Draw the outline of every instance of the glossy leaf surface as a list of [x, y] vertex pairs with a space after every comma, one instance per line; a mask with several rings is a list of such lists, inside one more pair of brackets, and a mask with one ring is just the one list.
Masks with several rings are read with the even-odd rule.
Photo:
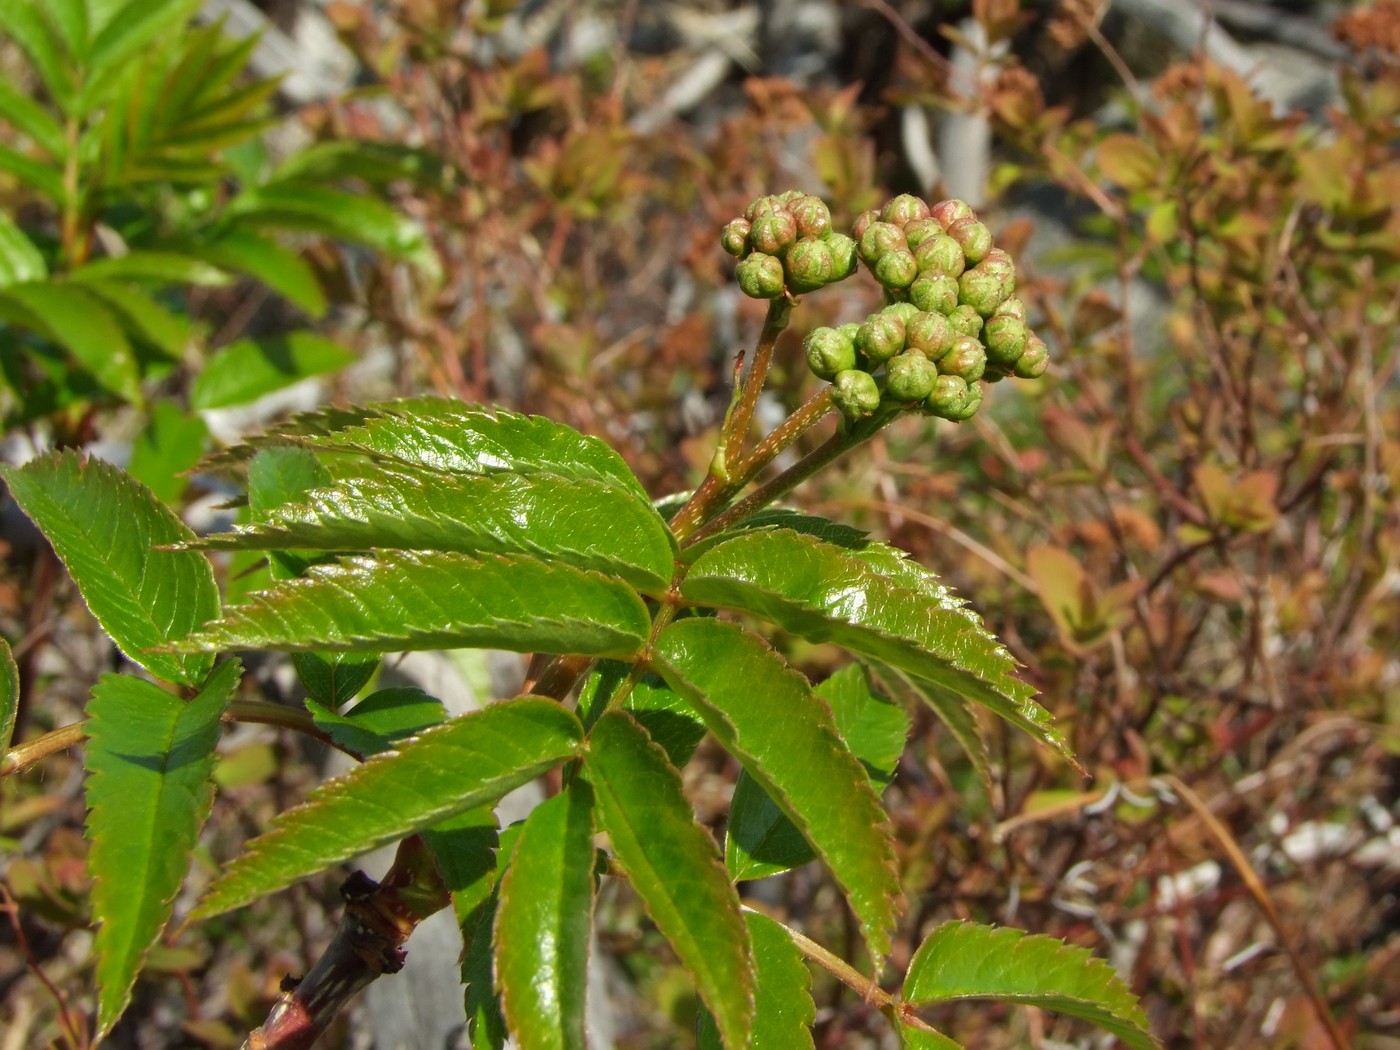
[[592, 729], [585, 763], [596, 794], [599, 818], [614, 850], [652, 920], [671, 945], [715, 1020], [725, 1050], [740, 1050], [746, 1045], [753, 1021], [753, 959], [736, 892], [724, 870], [712, 838], [697, 822], [683, 793], [679, 774], [631, 716], [614, 710], [602, 716]]
[[175, 654], [148, 651], [185, 635], [219, 613], [219, 599], [210, 563], [198, 552], [157, 550], [152, 548], [193, 540], [193, 533], [143, 486], [110, 464], [69, 451], [41, 456], [20, 467], [0, 468], [13, 498], [44, 533], [67, 568], [97, 620], [127, 656], [162, 680], [197, 686], [214, 662], [207, 654]]
[[[748, 1050], [814, 1050], [811, 1027], [815, 1019], [815, 1008], [811, 995], [811, 975], [790, 936], [780, 924], [756, 912], [746, 911], [744, 915], [753, 947], [756, 972], [755, 1018]], [[719, 1035], [712, 1017], [706, 1012], [702, 1012], [698, 1028], [699, 1050], [721, 1050]]]
[[761, 640], [736, 625], [707, 618], [690, 618], [672, 623], [661, 632], [653, 646], [653, 661], [667, 682], [696, 706], [710, 729], [795, 824], [837, 880], [857, 916], [873, 958], [887, 954], [899, 891], [895, 870], [892, 834], [879, 799], [869, 784], [863, 767], [838, 735], [828, 706], [816, 697], [806, 680]]
[[279, 815], [269, 832], [253, 840], [208, 891], [194, 914], [200, 918], [234, 909], [366, 851], [434, 825], [466, 810], [495, 800], [577, 753], [583, 730], [574, 716], [552, 701], [527, 697], [500, 703], [431, 728], [394, 750], [372, 758], [346, 775], [317, 787], [304, 803]]
[[169, 919], [176, 895], [187, 873], [190, 853], [212, 804], [214, 751], [220, 735], [220, 718], [239, 681], [241, 666], [231, 659], [217, 667], [197, 697], [187, 703], [143, 679], [108, 674], [98, 682], [88, 708], [86, 766], [87, 837], [91, 843], [87, 865], [93, 878], [92, 907], [99, 924], [96, 939], [99, 1036], [111, 1028], [125, 1008], [145, 955]]

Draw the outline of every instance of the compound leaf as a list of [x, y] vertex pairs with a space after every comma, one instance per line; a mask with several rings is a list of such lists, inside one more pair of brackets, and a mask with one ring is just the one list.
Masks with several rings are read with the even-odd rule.
[[532, 696], [493, 705], [434, 727], [315, 789], [304, 803], [279, 815], [268, 832], [255, 839], [208, 890], [193, 916], [204, 918], [237, 908], [377, 846], [406, 837], [471, 808], [492, 802], [577, 753], [583, 730], [574, 715], [554, 702]]
[[634, 655], [646, 638], [651, 624], [644, 603], [630, 587], [616, 579], [521, 555], [468, 555], [433, 552], [387, 552], [375, 558], [356, 557], [310, 567], [305, 576], [275, 582], [271, 589], [251, 595], [244, 604], [227, 609], [223, 618], [172, 647], [185, 651], [237, 648], [379, 652], [415, 649], [502, 648], [520, 652], [544, 652], [626, 657]]
[[603, 715], [593, 727], [585, 762], [596, 795], [599, 817], [614, 850], [654, 923], [671, 945], [694, 982], [701, 999], [715, 1019], [724, 1050], [743, 1050], [753, 1025], [754, 960], [737, 895], [722, 866], [713, 841], [697, 820], [684, 796], [678, 772], [629, 714], [615, 710]]
[[705, 551], [690, 568], [681, 592], [689, 600], [755, 613], [812, 642], [836, 642], [857, 653], [938, 684], [1016, 724], [1073, 762], [1074, 758], [1046, 711], [1033, 699], [1033, 689], [1015, 676], [1013, 658], [982, 624], [981, 619], [926, 571], [894, 549], [875, 542], [849, 548], [783, 528], [747, 530]]
[[586, 781], [577, 778], [567, 790], [538, 806], [524, 822], [501, 885], [494, 929], [496, 982], [505, 1019], [521, 1050], [586, 1050], [584, 1023], [588, 953], [593, 901], [595, 857], [592, 790]]
[[86, 728], [87, 807], [88, 867], [93, 878], [92, 905], [97, 921], [98, 1039], [111, 1029], [129, 1002], [131, 990], [146, 954], [166, 924], [188, 868], [189, 856], [212, 803], [214, 752], [220, 733], [220, 719], [239, 681], [241, 666], [231, 659], [215, 669], [198, 695], [187, 703], [147, 681], [130, 676], [104, 675], [94, 688]]
[[[744, 915], [753, 947], [756, 973], [755, 1020], [747, 1050], [815, 1050], [811, 1027], [815, 1019], [815, 1008], [811, 995], [811, 976], [794, 942], [782, 925], [756, 912], [746, 911]], [[722, 1050], [718, 1031], [709, 1012], [701, 1012], [698, 1033], [699, 1050]]]
[[941, 925], [925, 940], [913, 957], [904, 984], [903, 1001], [918, 1006], [954, 1001], [985, 999], [1027, 1004], [1085, 1019], [1113, 1034], [1135, 1050], [1151, 1050], [1159, 1045], [1150, 1033], [1146, 1017], [1130, 989], [1107, 964], [1086, 950], [1043, 935], [1027, 935], [1023, 931], [954, 920]]
[[692, 618], [671, 623], [656, 638], [651, 659], [667, 682], [696, 706], [712, 732], [743, 764], [746, 772], [758, 782], [798, 828], [835, 877], [851, 904], [874, 959], [887, 954], [899, 895], [891, 828], [862, 766], [837, 733], [829, 707], [814, 695], [806, 680], [764, 642], [737, 625], [708, 618]]
[[0, 472], [17, 504], [39, 527], [69, 571], [94, 616], [128, 658], [163, 680], [194, 686], [201, 682], [214, 661], [212, 655], [151, 652], [219, 614], [219, 597], [210, 563], [199, 552], [152, 549], [194, 539], [194, 534], [141, 484], [110, 464], [68, 450], [39, 457], [20, 467], [0, 467]]
[[129, 401], [141, 401], [140, 368], [123, 328], [114, 314], [101, 300], [78, 286], [47, 281], [39, 281], [0, 287], [0, 318], [14, 320], [48, 337], [68, 350], [72, 356], [104, 389]]

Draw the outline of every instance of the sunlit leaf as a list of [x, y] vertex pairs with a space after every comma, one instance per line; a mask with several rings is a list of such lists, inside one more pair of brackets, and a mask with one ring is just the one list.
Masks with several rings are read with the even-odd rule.
[[25, 233], [4, 214], [0, 212], [0, 287], [32, 281], [41, 281], [48, 277], [47, 265], [42, 255]]
[[[755, 1010], [754, 1024], [747, 1050], [813, 1050], [814, 1044], [811, 1027], [815, 1020], [815, 1008], [811, 995], [811, 976], [789, 933], [777, 922], [750, 910], [744, 914], [753, 947], [756, 971]], [[698, 1029], [698, 1050], [722, 1050], [719, 1035], [712, 1016], [706, 1011], [701, 1013]]]
[[338, 370], [355, 360], [354, 354], [336, 342], [312, 332], [299, 330], [278, 336], [242, 339], [219, 350], [210, 357], [196, 378], [191, 391], [191, 406], [199, 411], [243, 404], [307, 378]]
[[11, 745], [15, 728], [19, 705], [20, 689], [18, 670], [11, 648], [5, 639], [0, 638], [0, 758]]
[[46, 281], [0, 287], [0, 319], [15, 320], [49, 337], [62, 346], [107, 390], [129, 401], [141, 400], [140, 368], [122, 326], [101, 300], [77, 286]]

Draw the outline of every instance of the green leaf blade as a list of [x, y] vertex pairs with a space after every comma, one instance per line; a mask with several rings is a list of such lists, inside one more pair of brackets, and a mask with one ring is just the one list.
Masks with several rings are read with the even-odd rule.
[[211, 356], [195, 380], [191, 393], [191, 406], [199, 411], [244, 404], [305, 379], [335, 371], [355, 361], [354, 354], [334, 341], [309, 331], [294, 331], [289, 334], [259, 339], [241, 339], [223, 348]]
[[725, 873], [710, 835], [698, 824], [682, 792], [679, 774], [630, 715], [614, 710], [602, 716], [593, 727], [585, 762], [597, 799], [599, 819], [646, 909], [693, 979], [700, 997], [715, 1019], [725, 1050], [743, 1050], [753, 1026], [753, 957], [737, 894]]
[[0, 287], [27, 282], [45, 280], [48, 276], [47, 264], [38, 249], [24, 232], [7, 216], [0, 212]]
[[222, 232], [216, 240], [183, 246], [182, 250], [226, 270], [234, 271], [258, 280], [314, 318], [321, 319], [328, 307], [325, 293], [310, 264], [299, 254], [252, 230], [232, 228]]
[[588, 954], [594, 891], [593, 792], [586, 781], [577, 780], [565, 791], [535, 808], [524, 823], [502, 883], [494, 930], [496, 979], [507, 1024], [521, 1050], [586, 1050], [584, 1023]]
[[806, 680], [760, 639], [734, 624], [707, 618], [692, 618], [671, 623], [654, 642], [652, 660], [668, 683], [694, 703], [713, 732], [798, 827], [840, 885], [856, 915], [873, 959], [888, 953], [899, 895], [891, 830], [879, 799], [871, 788], [863, 767], [838, 735], [829, 708], [813, 694]]
[[151, 652], [219, 615], [219, 598], [211, 565], [199, 552], [158, 550], [153, 548], [191, 541], [195, 535], [142, 485], [112, 465], [68, 451], [41, 456], [20, 467], [2, 467], [0, 471], [15, 501], [48, 538], [97, 620], [129, 659], [166, 681], [196, 686], [214, 663], [212, 655]]
[[646, 639], [651, 624], [645, 606], [632, 588], [612, 578], [519, 555], [472, 556], [434, 552], [387, 552], [377, 558], [347, 558], [336, 564], [312, 566], [304, 577], [277, 582], [272, 589], [254, 594], [244, 604], [228, 609], [223, 618], [171, 648], [187, 651], [238, 648], [269, 648], [290, 651], [380, 652], [440, 648], [503, 648], [519, 652], [571, 653], [626, 658], [634, 656]]
[[18, 668], [8, 641], [0, 637], [0, 760], [12, 744], [19, 707], [20, 689]]
[[187, 704], [145, 680], [108, 674], [99, 681], [88, 709], [86, 765], [87, 836], [91, 843], [87, 864], [93, 879], [93, 912], [99, 923], [95, 945], [98, 987], [98, 1038], [110, 1030], [125, 1008], [145, 956], [167, 922], [188, 868], [189, 856], [213, 801], [212, 772], [221, 716], [238, 683], [242, 667], [232, 659], [217, 667], [199, 694]]
[[0, 287], [0, 317], [18, 320], [62, 345], [106, 390], [128, 401], [141, 401], [140, 367], [124, 331], [115, 314], [97, 297], [74, 285], [45, 281], [39, 281]]
[[1149, 1029], [1147, 1019], [1132, 992], [1107, 964], [1086, 950], [1044, 935], [1027, 935], [1022, 931], [953, 920], [935, 929], [915, 953], [904, 982], [903, 1001], [918, 1006], [954, 1001], [987, 999], [1031, 1005], [1085, 1019], [1113, 1034], [1135, 1050], [1151, 1050], [1159, 1046]]
[[553, 701], [524, 696], [445, 722], [315, 789], [304, 803], [279, 815], [268, 832], [254, 840], [211, 887], [195, 911], [194, 918], [204, 918], [237, 908], [366, 851], [424, 829], [477, 806], [492, 802], [577, 753], [583, 732], [576, 718]]
[[[780, 924], [756, 912], [746, 911], [744, 915], [753, 947], [756, 971], [755, 1022], [747, 1050], [815, 1050], [812, 1029], [816, 1013], [811, 994], [811, 976], [793, 940]], [[719, 1034], [712, 1017], [702, 1012], [698, 1034], [699, 1050], [721, 1050]]]

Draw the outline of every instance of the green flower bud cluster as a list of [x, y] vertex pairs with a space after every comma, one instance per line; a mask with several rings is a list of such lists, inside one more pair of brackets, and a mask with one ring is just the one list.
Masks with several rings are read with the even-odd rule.
[[854, 229], [858, 255], [885, 289], [889, 305], [860, 323], [814, 329], [804, 341], [805, 356], [812, 373], [831, 382], [833, 401], [851, 423], [873, 414], [884, 405], [917, 406], [934, 415], [958, 421], [970, 418], [982, 404], [983, 384], [1011, 376], [1034, 378], [1043, 373], [1048, 363], [1047, 345], [1027, 328], [1024, 304], [1015, 297], [1015, 267], [1008, 253], [993, 246], [990, 232], [964, 201], [950, 200], [931, 206], [916, 196], [903, 194], [860, 216]]
[[736, 273], [741, 290], [752, 298], [773, 299], [787, 292], [795, 295], [811, 292], [852, 275], [856, 268], [856, 245], [854, 239], [833, 230], [830, 211], [820, 198], [791, 189], [783, 194], [759, 198], [749, 205], [743, 217], [732, 220], [724, 226], [720, 241], [725, 251], [740, 259]]

